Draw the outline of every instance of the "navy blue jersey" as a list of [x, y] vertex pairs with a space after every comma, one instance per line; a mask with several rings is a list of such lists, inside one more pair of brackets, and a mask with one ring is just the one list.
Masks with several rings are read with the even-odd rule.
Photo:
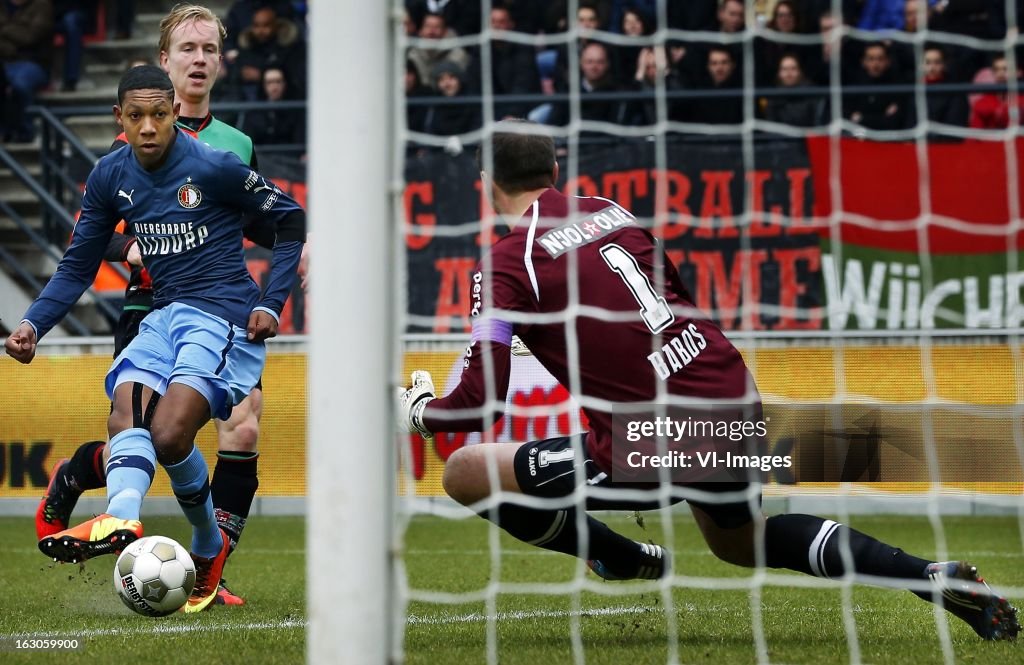
[[[154, 286], [154, 309], [180, 301], [245, 328], [253, 308], [267, 309], [278, 318], [294, 282], [305, 233], [305, 212], [292, 198], [244, 164], [234, 153], [216, 150], [178, 130], [165, 165], [151, 173], [143, 169], [127, 145], [102, 158], [89, 176], [73, 238], [53, 277], [25, 315], [41, 337], [61, 320], [93, 280], [118, 221], [124, 219], [139, 240], [139, 247]], [[278, 229], [270, 279], [263, 297], [245, 265], [242, 241], [243, 212]]]

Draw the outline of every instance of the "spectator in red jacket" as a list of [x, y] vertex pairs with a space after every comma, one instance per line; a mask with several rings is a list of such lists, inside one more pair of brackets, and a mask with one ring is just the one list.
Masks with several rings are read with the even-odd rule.
[[[985, 129], [1006, 129], [1009, 125], [1009, 114], [1010, 106], [1007, 92], [985, 93], [976, 99], [972, 107], [969, 127]], [[1005, 55], [997, 54], [992, 61], [991, 68], [995, 83], [1005, 85], [1008, 80], [1008, 64]], [[1018, 108], [1022, 101], [1018, 98]]]

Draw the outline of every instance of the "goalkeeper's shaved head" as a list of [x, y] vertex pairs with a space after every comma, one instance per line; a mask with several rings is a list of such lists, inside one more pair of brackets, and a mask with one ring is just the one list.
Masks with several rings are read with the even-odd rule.
[[551, 137], [532, 130], [539, 130], [540, 126], [529, 121], [517, 119], [507, 119], [497, 124], [497, 130], [491, 138], [493, 160], [492, 169], [487, 169], [482, 159], [482, 152], [478, 152], [478, 160], [481, 170], [487, 170], [492, 180], [501, 190], [510, 195], [555, 186], [554, 177], [556, 161], [554, 141]]

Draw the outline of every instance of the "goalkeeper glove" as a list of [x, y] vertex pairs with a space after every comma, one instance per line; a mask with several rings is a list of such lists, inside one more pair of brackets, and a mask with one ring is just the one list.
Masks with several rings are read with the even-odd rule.
[[511, 342], [511, 354], [518, 357], [532, 356], [533, 354], [531, 350], [527, 346], [517, 335], [513, 335]]
[[405, 390], [399, 389], [398, 404], [398, 422], [399, 428], [410, 433], [417, 432], [426, 438], [430, 438], [433, 434], [425, 426], [423, 422], [423, 414], [427, 403], [435, 398], [435, 390], [430, 373], [423, 370], [418, 370], [413, 372], [411, 376], [412, 386]]

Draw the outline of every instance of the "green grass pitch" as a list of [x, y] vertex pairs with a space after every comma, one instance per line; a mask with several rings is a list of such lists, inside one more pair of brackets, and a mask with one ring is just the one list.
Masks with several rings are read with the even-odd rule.
[[[752, 573], [717, 561], [705, 548], [691, 519], [680, 515], [672, 521], [677, 585], [671, 592], [672, 615], [665, 613], [665, 596], [651, 583], [604, 583], [591, 576], [597, 590], [571, 595], [543, 593], [573, 582], [580, 572], [574, 559], [537, 550], [500, 535], [501, 556], [495, 568], [488, 525], [480, 519], [451, 520], [422, 516], [411, 521], [404, 543], [408, 584], [419, 597], [431, 592], [475, 594], [475, 601], [446, 604], [414, 600], [408, 604], [405, 649], [408, 664], [486, 663], [488, 643], [486, 591], [493, 577], [513, 590], [495, 595], [491, 604], [498, 617], [492, 640], [500, 663], [549, 664], [574, 662], [573, 626], [579, 627], [577, 646], [588, 663], [664, 663], [672, 656], [670, 634], [676, 633], [676, 658], [683, 663], [756, 663], [751, 595], [747, 589], [703, 589], [685, 586], [688, 580], [743, 583]], [[233, 587], [248, 599], [246, 607], [218, 607], [200, 615], [150, 619], [129, 613], [115, 597], [111, 581], [112, 556], [91, 561], [83, 567], [49, 564], [35, 548], [30, 519], [0, 518], [0, 634], [83, 635], [86, 645], [80, 653], [0, 653], [0, 663], [304, 663], [305, 593], [304, 526], [300, 518], [256, 517], [251, 522], [227, 572]], [[759, 605], [769, 657], [772, 663], [849, 663], [852, 657], [843, 621], [843, 590], [765, 585]], [[861, 662], [919, 664], [945, 662], [932, 606], [906, 593], [858, 586], [849, 593]], [[949, 552], [971, 559], [994, 586], [1024, 588], [1024, 559], [1018, 519], [1004, 517], [946, 517], [942, 522]], [[923, 557], [935, 556], [936, 536], [925, 517], [853, 517], [851, 525]], [[1024, 644], [981, 642], [968, 627], [953, 618], [948, 624], [957, 663], [1024, 663]], [[665, 543], [665, 532], [657, 517], [648, 518], [645, 529], [617, 514], [608, 521], [631, 537]], [[150, 518], [146, 530], [188, 542], [188, 531], [181, 518]]]

